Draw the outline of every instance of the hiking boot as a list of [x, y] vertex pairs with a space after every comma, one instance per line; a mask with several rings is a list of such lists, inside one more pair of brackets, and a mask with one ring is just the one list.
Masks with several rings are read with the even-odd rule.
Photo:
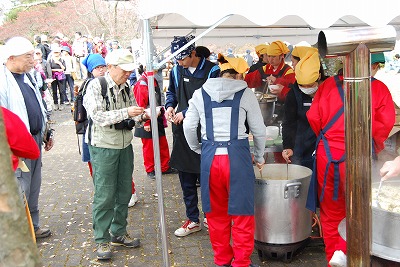
[[174, 232], [175, 235], [179, 237], [183, 237], [193, 233], [201, 230], [201, 226], [199, 222], [193, 222], [189, 220], [187, 220], [183, 225]]
[[164, 174], [177, 174], [179, 171], [178, 170], [171, 167], [170, 167], [165, 171], [161, 173]]
[[35, 234], [36, 238], [43, 238], [47, 237], [51, 235], [51, 233], [50, 229], [42, 228], [37, 228], [39, 229], [35, 230]]
[[207, 218], [204, 218], [203, 222], [203, 226], [208, 229], [209, 228], [207, 220]]
[[115, 236], [111, 235], [111, 245], [116, 246], [124, 246], [130, 248], [135, 248], [140, 246], [140, 239], [136, 238], [129, 238], [131, 237], [127, 234], [126, 234], [122, 236]]
[[135, 192], [134, 194], [132, 194], [131, 198], [128, 204], [128, 207], [133, 207], [136, 203], [138, 200], [138, 198]]
[[155, 175], [155, 171], [153, 171], [148, 173], [147, 172], [147, 177], [151, 179], [156, 179]]
[[329, 265], [332, 267], [346, 267], [347, 265], [347, 258], [345, 254], [340, 250], [336, 250], [338, 251], [335, 251], [330, 261], [329, 260]]
[[110, 244], [108, 242], [106, 243], [100, 243], [97, 245], [97, 249], [96, 253], [97, 255], [97, 259], [102, 260], [107, 260], [111, 259], [112, 255], [111, 248]]

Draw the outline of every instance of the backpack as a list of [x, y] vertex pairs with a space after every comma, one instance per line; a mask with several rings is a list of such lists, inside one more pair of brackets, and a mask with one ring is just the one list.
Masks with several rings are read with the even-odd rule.
[[[88, 121], [87, 112], [84, 106], [83, 105], [83, 100], [88, 84], [93, 80], [92, 78], [88, 78], [83, 82], [78, 91], [78, 93], [74, 101], [74, 107], [73, 118], [75, 122], [76, 130], [76, 134], [84, 134], [88, 125]], [[106, 79], [103, 77], [99, 77], [99, 79], [101, 86], [102, 91], [101, 94], [108, 104], [109, 103], [108, 98], [107, 91], [108, 87]]]

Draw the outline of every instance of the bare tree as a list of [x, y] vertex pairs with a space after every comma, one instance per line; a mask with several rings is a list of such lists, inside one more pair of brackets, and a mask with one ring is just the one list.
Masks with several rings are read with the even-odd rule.
[[0, 173], [0, 235], [1, 239], [0, 246], [0, 266], [13, 266], [17, 267], [21, 266], [32, 267], [41, 266], [37, 248], [33, 241], [29, 230], [27, 218], [18, 188], [16, 179], [12, 170], [11, 159], [11, 155], [5, 133], [3, 115], [0, 109], [0, 170], [2, 170]]

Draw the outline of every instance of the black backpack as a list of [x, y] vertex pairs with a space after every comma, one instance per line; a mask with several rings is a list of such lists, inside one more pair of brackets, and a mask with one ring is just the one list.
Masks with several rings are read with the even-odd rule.
[[[87, 111], [83, 105], [83, 100], [88, 84], [93, 80], [92, 78], [88, 78], [83, 82], [78, 91], [78, 95], [76, 97], [74, 101], [74, 107], [73, 118], [75, 122], [76, 130], [76, 134], [85, 134], [88, 123]], [[108, 102], [108, 98], [107, 91], [108, 87], [106, 79], [103, 77], [99, 77], [99, 80], [101, 85], [102, 93], [101, 93], [104, 99]]]

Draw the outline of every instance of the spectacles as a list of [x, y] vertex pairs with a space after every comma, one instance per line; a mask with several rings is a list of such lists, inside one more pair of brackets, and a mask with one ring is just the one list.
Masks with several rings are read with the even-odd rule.
[[95, 67], [95, 69], [100, 70], [102, 70], [106, 68], [106, 66], [105, 65], [102, 65]]

